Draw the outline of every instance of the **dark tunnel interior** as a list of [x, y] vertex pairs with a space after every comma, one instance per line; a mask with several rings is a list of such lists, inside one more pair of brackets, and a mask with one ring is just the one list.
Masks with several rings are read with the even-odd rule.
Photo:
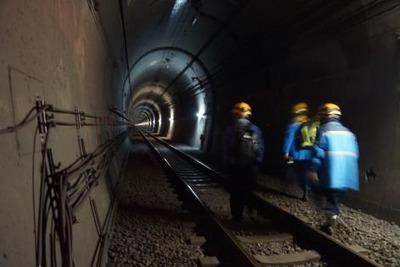
[[[400, 146], [400, 2], [396, 0], [117, 0], [62, 1], [58, 0], [28, 1], [2, 0], [0, 4], [0, 139], [2, 176], [0, 180], [0, 201], [10, 204], [0, 210], [1, 249], [14, 260], [0, 259], [0, 265], [29, 266], [34, 260], [34, 249], [25, 244], [24, 237], [31, 236], [31, 226], [37, 215], [34, 211], [26, 215], [26, 208], [39, 201], [39, 196], [31, 193], [40, 189], [40, 145], [52, 148], [55, 161], [65, 167], [134, 125], [140, 129], [153, 133], [175, 144], [182, 144], [199, 151], [203, 157], [219, 166], [225, 129], [230, 122], [233, 104], [244, 101], [254, 110], [251, 119], [263, 132], [266, 150], [261, 169], [272, 176], [282, 173], [282, 141], [292, 105], [299, 102], [307, 102], [313, 115], [321, 104], [331, 102], [339, 105], [343, 113], [343, 123], [356, 134], [360, 148], [359, 166], [361, 190], [350, 194], [346, 203], [380, 218], [400, 223]], [[106, 214], [112, 198], [111, 188], [117, 184], [123, 162], [123, 156], [129, 149], [129, 142], [124, 142], [110, 164], [106, 179], [100, 181], [91, 196], [98, 204], [102, 216]], [[54, 114], [51, 136], [45, 142], [35, 141], [36, 125], [17, 126], [36, 102], [36, 111], [51, 110]], [[91, 207], [88, 200], [78, 212], [81, 223], [75, 231], [81, 234], [93, 229], [92, 218], [85, 211]], [[89, 248], [94, 235], [87, 233], [75, 241]], [[84, 256], [75, 260], [85, 266]], [[43, 99], [47, 105], [38, 106], [38, 99]], [[42, 118], [39, 111], [31, 123]], [[30, 255], [21, 259], [20, 254]]]

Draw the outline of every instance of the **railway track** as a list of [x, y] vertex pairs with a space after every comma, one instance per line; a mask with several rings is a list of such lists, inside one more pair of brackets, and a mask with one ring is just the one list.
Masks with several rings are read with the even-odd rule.
[[358, 252], [359, 248], [344, 246], [325, 234], [306, 224], [296, 217], [267, 202], [256, 191], [252, 196], [252, 201], [256, 209], [255, 211], [246, 213], [247, 221], [241, 225], [229, 221], [229, 195], [226, 189], [227, 183], [223, 175], [213, 170], [193, 157], [178, 151], [168, 144], [148, 134], [146, 139], [149, 146], [156, 155], [173, 183], [177, 193], [188, 210], [192, 212], [197, 219], [197, 225], [204, 237], [204, 247], [212, 257], [202, 264], [210, 264], [210, 261], [221, 266], [289, 266], [297, 265], [314, 266], [380, 266]]

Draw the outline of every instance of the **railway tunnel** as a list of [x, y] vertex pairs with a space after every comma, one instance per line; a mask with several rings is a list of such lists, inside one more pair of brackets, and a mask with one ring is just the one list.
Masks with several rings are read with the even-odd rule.
[[[218, 163], [222, 148], [223, 133], [230, 120], [232, 106], [240, 100], [249, 103], [253, 110], [252, 121], [259, 125], [264, 134], [266, 151], [261, 170], [274, 176], [281, 171], [281, 145], [285, 126], [290, 118], [290, 107], [301, 100], [307, 102], [314, 113], [322, 102], [335, 102], [343, 109], [343, 123], [357, 135], [360, 148], [361, 191], [348, 194], [346, 204], [379, 218], [400, 223], [400, 178], [399, 126], [400, 2], [396, 0], [298, 0], [294, 1], [216, 0], [109, 0], [65, 1], [53, 0], [27, 1], [2, 0], [0, 4], [0, 133], [1, 159], [0, 266], [31, 266], [37, 262], [38, 240], [43, 232], [46, 213], [40, 210], [42, 200], [49, 194], [52, 201], [58, 200], [53, 191], [43, 192], [43, 184], [50, 188], [67, 173], [73, 175], [76, 161], [84, 165], [88, 155], [97, 167], [95, 173], [77, 177], [77, 183], [86, 178], [85, 193], [70, 196], [75, 198], [73, 231], [74, 245], [76, 266], [90, 266], [85, 253], [92, 253], [98, 239], [99, 227], [107, 224], [119, 178], [123, 175], [129, 140], [124, 134], [132, 125], [198, 151], [207, 160]], [[57, 173], [57, 179], [45, 181], [44, 176]]]

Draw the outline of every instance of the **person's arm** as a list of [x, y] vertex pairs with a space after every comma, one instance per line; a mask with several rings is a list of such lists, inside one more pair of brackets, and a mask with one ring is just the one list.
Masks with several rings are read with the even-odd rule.
[[294, 124], [293, 123], [289, 125], [288, 124], [283, 142], [282, 153], [283, 151], [283, 157], [285, 161], [290, 160], [290, 150], [294, 142], [295, 136], [296, 131], [298, 127]]
[[256, 155], [256, 159], [258, 163], [261, 163], [263, 159], [264, 155], [264, 151], [265, 149], [264, 144], [264, 140], [262, 132], [259, 128], [255, 126], [254, 128], [254, 132], [256, 136], [256, 152], [255, 150]]

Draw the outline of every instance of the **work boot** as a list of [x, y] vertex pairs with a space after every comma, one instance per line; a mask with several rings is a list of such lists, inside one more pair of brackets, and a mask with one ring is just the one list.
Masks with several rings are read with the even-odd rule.
[[257, 215], [257, 210], [255, 208], [251, 207], [246, 207], [245, 209], [245, 213], [249, 219], [254, 221], [255, 219], [256, 221]]
[[333, 227], [336, 223], [337, 221], [338, 215], [334, 214], [327, 214], [326, 216], [326, 220], [324, 224], [320, 227], [320, 230], [324, 232], [329, 235], [332, 235], [333, 233]]
[[338, 217], [339, 216], [335, 214], [333, 215], [328, 215], [327, 218], [325, 225], [332, 226], [334, 226], [336, 224]]
[[332, 226], [324, 225], [323, 224], [320, 228], [320, 230], [327, 234], [331, 236], [333, 235], [333, 230]]

